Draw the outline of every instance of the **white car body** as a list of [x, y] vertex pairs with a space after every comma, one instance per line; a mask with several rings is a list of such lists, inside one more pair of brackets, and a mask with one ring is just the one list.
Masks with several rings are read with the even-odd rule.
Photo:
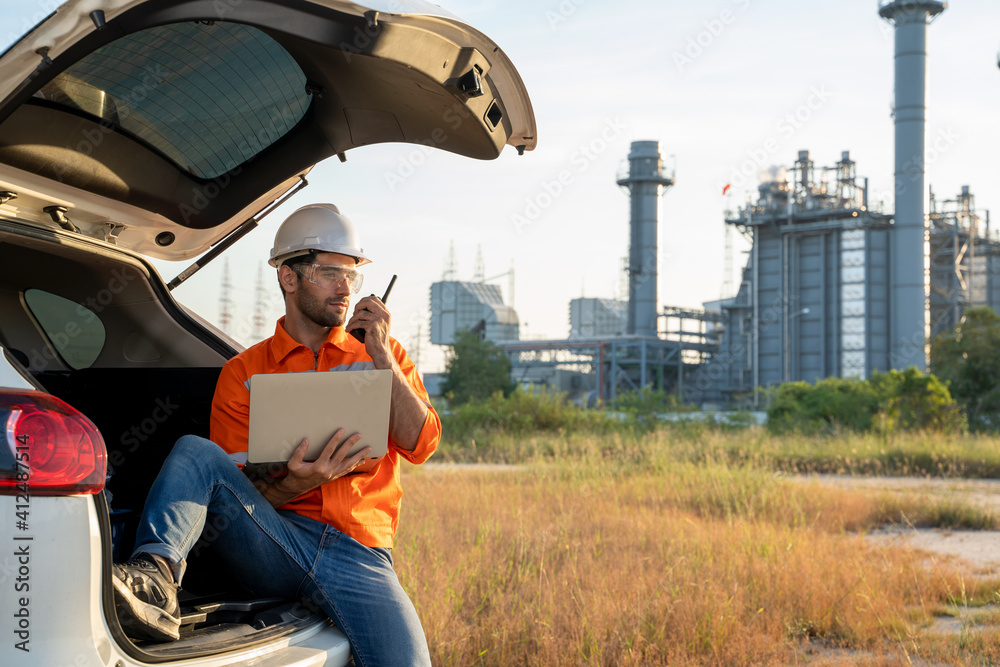
[[[102, 608], [102, 568], [104, 547], [98, 518], [92, 496], [87, 495], [64, 497], [40, 497], [30, 499], [28, 531], [17, 531], [13, 520], [4, 522], [0, 535], [4, 545], [9, 545], [0, 567], [0, 615], [9, 620], [8, 639], [0, 650], [4, 665], [72, 666], [103, 665], [129, 666], [142, 664], [123, 652], [114, 638]], [[205, 667], [216, 667], [241, 665], [294, 667], [346, 665], [350, 657], [350, 647], [345, 635], [327, 621], [320, 620], [293, 635], [260, 646], [199, 659], [196, 664]], [[78, 599], [82, 604], [71, 606], [72, 613], [67, 613], [67, 602]], [[184, 665], [193, 663], [182, 659], [168, 664]], [[18, 550], [28, 550], [25, 556], [18, 556]]]

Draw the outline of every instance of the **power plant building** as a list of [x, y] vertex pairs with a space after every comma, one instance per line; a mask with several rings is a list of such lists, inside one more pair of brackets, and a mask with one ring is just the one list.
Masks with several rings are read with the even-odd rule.
[[577, 298], [570, 301], [570, 339], [615, 336], [625, 335], [628, 324], [628, 302], [619, 300], [596, 298]]
[[[674, 182], [674, 173], [665, 171], [657, 141], [637, 141], [632, 143], [627, 168], [620, 173], [616, 182], [630, 194], [628, 278], [630, 298], [625, 302], [603, 299], [576, 299], [570, 303], [570, 336], [565, 339], [508, 341], [499, 343], [511, 359], [513, 378], [518, 381], [570, 390], [573, 398], [604, 403], [613, 401], [620, 393], [650, 387], [672, 391], [683, 385], [685, 377], [707, 359], [707, 354], [718, 345], [708, 340], [703, 321], [717, 316], [678, 310], [670, 316], [659, 308], [657, 290], [658, 268], [659, 204], [662, 196]], [[693, 331], [683, 323], [693, 321], [702, 325]], [[670, 321], [676, 322], [676, 331], [667, 331]], [[573, 379], [569, 388], [560, 378]]]
[[[848, 151], [833, 166], [816, 166], [808, 151], [800, 151], [793, 166], [776, 170], [758, 189], [756, 200], [726, 214], [726, 222], [752, 243], [736, 296], [705, 304], [704, 312], [663, 306], [655, 312], [656, 336], [628, 333], [636, 311], [626, 300], [574, 298], [569, 305], [569, 335], [566, 339], [517, 340], [517, 313], [503, 304], [498, 286], [475, 282], [443, 281], [432, 285], [431, 340], [437, 344], [449, 344], [458, 330], [474, 328], [506, 350], [512, 361], [512, 376], [519, 382], [568, 390], [582, 400], [608, 402], [622, 392], [647, 387], [674, 393], [691, 403], [732, 404], [760, 403], [757, 390], [790, 381], [814, 382], [825, 377], [863, 378], [897, 367], [893, 360], [892, 242], [897, 230], [892, 215], [869, 205], [867, 179], [860, 177]], [[989, 213], [978, 211], [969, 186], [952, 199], [930, 197], [925, 249], [906, 262], [917, 267], [925, 285], [918, 314], [925, 323], [908, 364], [922, 368], [927, 338], [955, 328], [966, 308], [983, 304], [1000, 311], [1000, 242], [990, 230]]]
[[968, 307], [986, 305], [1000, 312], [1000, 240], [991, 232], [988, 212], [978, 211], [968, 185], [952, 199], [937, 199], [925, 183], [925, 109], [927, 25], [946, 8], [936, 0], [882, 0], [878, 13], [895, 27], [895, 198], [892, 211], [870, 203], [868, 184], [846, 150], [833, 165], [816, 166], [808, 150], [800, 150], [794, 164], [778, 170], [758, 187], [755, 200], [725, 214], [725, 223], [748, 239], [751, 246], [736, 295], [706, 305], [703, 311], [661, 306], [657, 293], [660, 197], [674, 184], [674, 174], [664, 171], [658, 141], [633, 141], [626, 170], [616, 180], [630, 195], [629, 300], [575, 299], [570, 304], [570, 332], [566, 339], [519, 341], [501, 328], [516, 327], [517, 315], [500, 307], [498, 290], [484, 297], [485, 286], [466, 288], [467, 283], [437, 283], [432, 290], [432, 343], [447, 344], [458, 329], [479, 326], [511, 356], [512, 375], [540, 385], [562, 373], [574, 373], [574, 385], [600, 403], [612, 401], [619, 392], [647, 387], [672, 392], [692, 404], [759, 404], [758, 389], [792, 381], [814, 382], [826, 377], [863, 378], [892, 369], [926, 368], [930, 339], [956, 327]]
[[[867, 205], [865, 187], [858, 185], [848, 152], [816, 182], [809, 174], [814, 172], [807, 152], [802, 151], [793, 171], [795, 179], [761, 184], [758, 202], [732, 213], [727, 219], [753, 241], [737, 297], [723, 306], [723, 331], [718, 350], [697, 372], [685, 393], [690, 399], [727, 402], [760, 388], [798, 380], [812, 382], [830, 376], [862, 378], [896, 367], [892, 362], [891, 243], [896, 230], [890, 215], [873, 211]], [[956, 199], [931, 203], [930, 226], [926, 235], [928, 252], [909, 259], [928, 280], [918, 311], [931, 337], [955, 328], [966, 308], [982, 304], [1000, 311], [1000, 243], [988, 233], [988, 216], [977, 213], [967, 185]], [[921, 341], [910, 346], [915, 351], [907, 364], [923, 369], [925, 331], [921, 331]]]
[[846, 151], [835, 166], [817, 170], [807, 151], [801, 151], [788, 176], [760, 184], [756, 202], [729, 214], [726, 222], [737, 227], [753, 243], [736, 298], [723, 307], [723, 332], [718, 352], [699, 372], [695, 385], [702, 392], [710, 390], [717, 400], [760, 387], [796, 380], [814, 381], [829, 376], [862, 378], [889, 368], [889, 253], [890, 216], [872, 211], [868, 206], [866, 186], [858, 181], [855, 165]]
[[512, 307], [503, 303], [500, 287], [485, 282], [439, 281], [431, 285], [431, 344], [448, 345], [453, 343], [457, 333], [469, 330], [477, 331], [483, 339], [493, 341], [517, 340], [519, 336], [519, 322], [517, 313]]

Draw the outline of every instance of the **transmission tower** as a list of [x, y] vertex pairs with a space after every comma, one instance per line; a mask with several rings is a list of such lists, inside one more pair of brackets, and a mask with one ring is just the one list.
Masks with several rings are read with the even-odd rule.
[[414, 344], [409, 352], [411, 359], [418, 370], [420, 369], [421, 332], [421, 325], [418, 321]]
[[456, 266], [456, 258], [454, 242], [453, 239], [450, 243], [450, 249], [446, 261], [443, 276], [443, 280], [447, 281], [451, 281], [455, 280], [457, 271]]
[[505, 303], [513, 308], [514, 306], [514, 297], [515, 275], [514, 262], [512, 258], [511, 264], [511, 268], [506, 272], [493, 276], [487, 277], [477, 276], [477, 281], [482, 283], [491, 282], [507, 276], [508, 279], [508, 299]]
[[230, 333], [230, 324], [232, 320], [232, 306], [233, 304], [231, 296], [232, 285], [230, 281], [229, 264], [228, 257], [224, 263], [221, 287], [219, 323], [223, 332]]
[[477, 248], [477, 253], [474, 267], [473, 278], [474, 282], [485, 282], [485, 267], [481, 244]]
[[254, 311], [252, 337], [255, 342], [262, 340], [266, 337], [266, 317], [267, 299], [268, 295], [264, 285], [264, 281], [263, 264], [258, 266], [258, 273], [255, 294], [255, 307]]

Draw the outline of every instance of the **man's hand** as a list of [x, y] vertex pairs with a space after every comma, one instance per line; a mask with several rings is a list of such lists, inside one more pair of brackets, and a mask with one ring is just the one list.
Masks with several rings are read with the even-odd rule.
[[384, 303], [377, 297], [373, 295], [364, 298], [357, 302], [353, 315], [345, 325], [345, 330], [350, 331], [361, 327], [365, 332], [365, 345], [366, 351], [371, 357], [377, 368], [391, 368], [394, 360], [390, 346], [390, 337], [391, 315]]
[[409, 384], [392, 351], [390, 340], [391, 316], [385, 304], [377, 297], [373, 295], [359, 301], [351, 318], [344, 327], [348, 332], [358, 327], [365, 330], [365, 348], [376, 369], [390, 369], [393, 374], [391, 397], [389, 430], [391, 439], [402, 449], [411, 450], [415, 448], [427, 414], [427, 405], [416, 394]]
[[308, 449], [308, 440], [303, 440], [293, 453], [287, 464], [287, 474], [283, 477], [270, 480], [258, 487], [262, 494], [272, 506], [278, 507], [303, 494], [328, 482], [350, 473], [372, 452], [371, 448], [367, 446], [349, 458], [344, 457], [361, 438], [357, 432], [344, 440], [345, 430], [340, 428], [333, 436], [315, 461], [305, 462], [304, 457]]

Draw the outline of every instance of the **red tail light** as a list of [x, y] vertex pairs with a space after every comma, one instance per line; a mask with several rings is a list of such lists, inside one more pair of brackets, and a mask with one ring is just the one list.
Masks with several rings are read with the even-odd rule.
[[107, 466], [105, 444], [95, 425], [82, 414], [58, 398], [41, 392], [25, 391], [0, 394], [0, 494], [8, 495], [26, 492], [30, 495], [64, 495], [99, 492], [104, 486]]

